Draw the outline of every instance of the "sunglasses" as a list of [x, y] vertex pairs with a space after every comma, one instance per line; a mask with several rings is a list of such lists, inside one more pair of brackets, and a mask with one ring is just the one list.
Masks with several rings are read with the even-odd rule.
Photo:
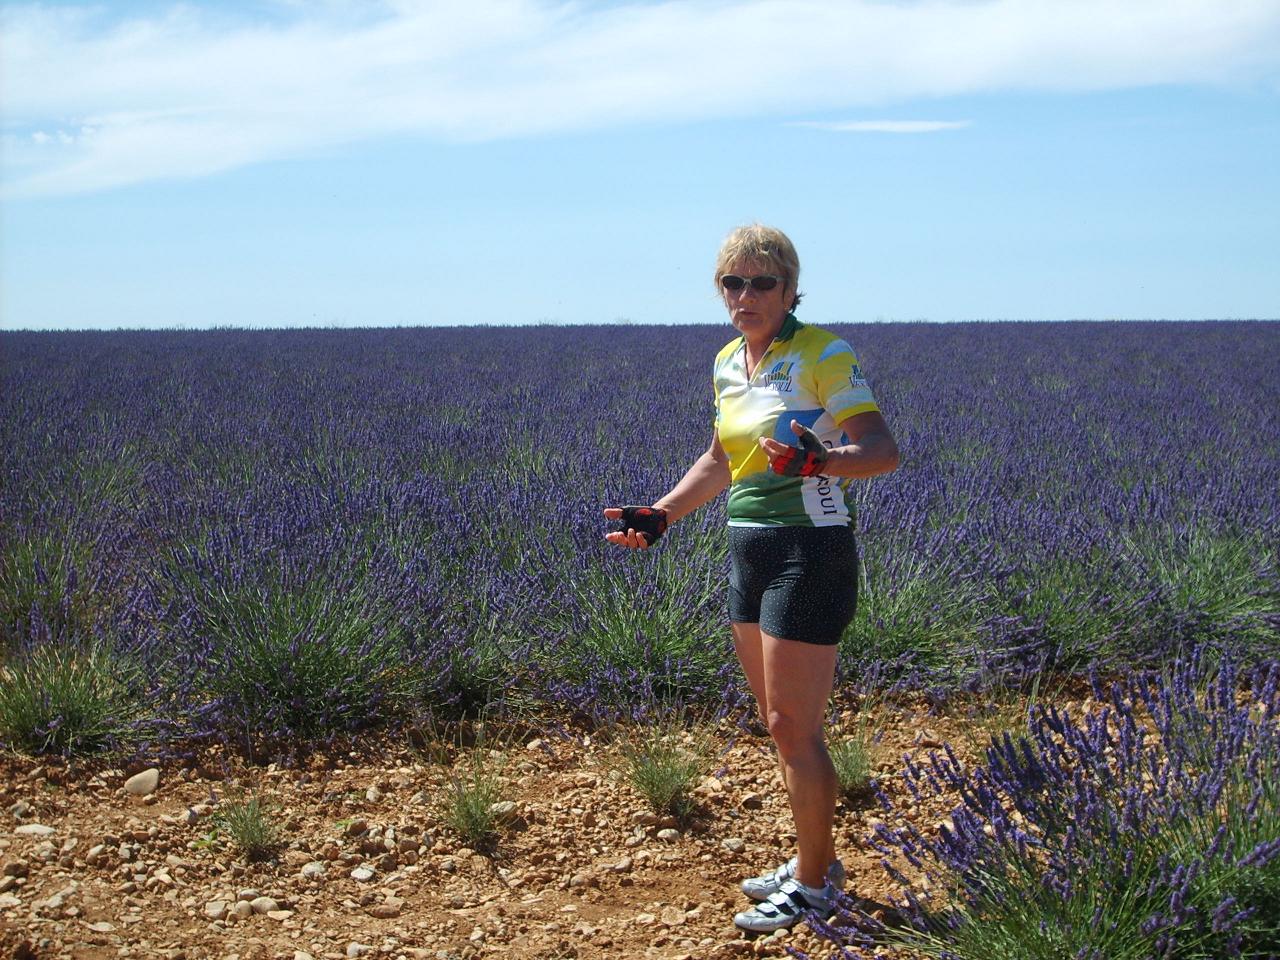
[[780, 283], [782, 278], [774, 275], [760, 275], [749, 278], [731, 274], [727, 274], [720, 277], [720, 282], [724, 289], [734, 292], [741, 291], [749, 284], [754, 290], [763, 292], [772, 290]]

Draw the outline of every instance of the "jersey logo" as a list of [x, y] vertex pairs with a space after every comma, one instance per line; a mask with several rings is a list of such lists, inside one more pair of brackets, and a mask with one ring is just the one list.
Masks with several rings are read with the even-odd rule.
[[776, 365], [767, 372], [764, 379], [767, 385], [775, 386], [780, 392], [791, 392], [793, 388], [792, 373], [794, 362], [779, 361]]
[[865, 378], [858, 363], [854, 362], [849, 379], [850, 383], [853, 388], [864, 388], [868, 386], [868, 382]]

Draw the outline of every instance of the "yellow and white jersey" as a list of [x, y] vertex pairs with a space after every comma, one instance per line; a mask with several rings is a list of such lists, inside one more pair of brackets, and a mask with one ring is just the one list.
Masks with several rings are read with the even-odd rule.
[[775, 474], [757, 440], [768, 436], [790, 445], [797, 445], [789, 424], [793, 419], [813, 430], [829, 448], [849, 443], [839, 424], [851, 416], [879, 409], [850, 345], [830, 332], [803, 324], [790, 313], [751, 377], [747, 377], [744, 339], [739, 337], [720, 350], [714, 363], [715, 423], [721, 445], [729, 456], [731, 473], [728, 513], [730, 525], [762, 526], [781, 525], [824, 526], [849, 524], [852, 512], [846, 496], [851, 478], [815, 477], [785, 477]]

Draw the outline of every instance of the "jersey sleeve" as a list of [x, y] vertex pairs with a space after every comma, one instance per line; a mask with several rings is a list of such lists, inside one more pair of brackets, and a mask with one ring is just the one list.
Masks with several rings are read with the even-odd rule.
[[852, 347], [844, 340], [834, 339], [821, 351], [815, 366], [815, 378], [818, 397], [823, 407], [838, 424], [850, 417], [865, 412], [875, 412], [879, 409], [868, 383], [862, 372]]
[[721, 391], [721, 372], [724, 367], [731, 359], [740, 340], [732, 341], [719, 351], [712, 365], [712, 383], [714, 410], [713, 427], [718, 429], [720, 425], [721, 415], [720, 395]]

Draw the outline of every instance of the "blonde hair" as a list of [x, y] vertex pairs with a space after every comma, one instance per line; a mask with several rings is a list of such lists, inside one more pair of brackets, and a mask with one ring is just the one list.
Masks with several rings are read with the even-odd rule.
[[794, 311], [804, 295], [797, 289], [800, 269], [798, 257], [794, 245], [781, 230], [758, 223], [738, 227], [731, 231], [723, 242], [716, 260], [714, 283], [719, 293], [721, 279], [734, 264], [752, 262], [766, 265], [769, 270], [782, 278], [784, 288], [792, 291], [792, 299], [789, 309]]

